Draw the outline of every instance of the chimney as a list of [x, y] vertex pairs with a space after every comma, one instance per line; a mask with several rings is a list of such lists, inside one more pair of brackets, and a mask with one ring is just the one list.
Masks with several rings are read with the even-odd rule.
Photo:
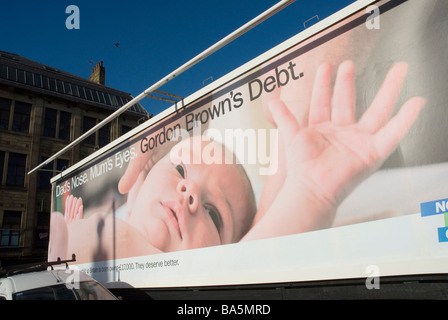
[[100, 61], [94, 66], [91, 74], [89, 78], [89, 80], [93, 82], [98, 84], [105, 85], [105, 69], [103, 66], [103, 61]]

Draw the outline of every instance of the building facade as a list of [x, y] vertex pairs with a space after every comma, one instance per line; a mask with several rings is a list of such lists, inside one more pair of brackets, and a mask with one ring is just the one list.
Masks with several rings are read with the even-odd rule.
[[105, 69], [101, 61], [94, 67], [90, 79], [85, 79], [14, 54], [0, 51], [0, 266], [33, 262], [46, 260], [49, 234], [51, 186], [50, 179], [57, 174], [133, 128], [150, 116], [140, 104], [135, 105], [74, 147], [40, 170], [29, 175], [27, 173], [105, 118], [120, 107], [132, 99], [130, 95], [115, 89], [105, 86]]

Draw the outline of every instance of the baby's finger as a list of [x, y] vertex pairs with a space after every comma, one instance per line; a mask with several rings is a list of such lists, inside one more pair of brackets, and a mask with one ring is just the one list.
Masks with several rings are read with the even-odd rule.
[[70, 221], [72, 221], [75, 215], [77, 208], [77, 203], [78, 199], [76, 197], [72, 196], [70, 207], [69, 216], [70, 214]]
[[66, 198], [65, 205], [65, 211], [64, 216], [67, 222], [71, 221], [71, 212], [72, 200], [73, 196], [71, 195], [70, 195]]
[[284, 140], [285, 146], [289, 146], [292, 140], [300, 129], [300, 127], [297, 121], [294, 116], [280, 99], [275, 101], [270, 101], [269, 108], [272, 114], [274, 120], [279, 130], [283, 140]]
[[83, 211], [83, 205], [79, 205], [81, 206], [78, 208], [78, 210], [77, 214], [75, 218], [78, 219], [82, 219]]
[[354, 65], [352, 61], [345, 61], [339, 67], [334, 89], [334, 94], [333, 94], [331, 110], [332, 114], [331, 116], [333, 124], [340, 125], [348, 125], [354, 123], [355, 117], [355, 110], [356, 100], [354, 80]]
[[[138, 156], [131, 160], [125, 172], [121, 178], [118, 184], [118, 189], [121, 194], [125, 194], [129, 192], [136, 180], [141, 171], [145, 165], [149, 155], [139, 154]], [[136, 148], [139, 149], [141, 148]]]
[[383, 159], [389, 156], [398, 145], [401, 140], [408, 131], [417, 118], [425, 102], [424, 98], [416, 97], [407, 101], [402, 107], [396, 116], [393, 117], [375, 136], [375, 144], [377, 147], [378, 156]]
[[407, 74], [408, 68], [407, 63], [398, 63], [392, 66], [374, 100], [368, 110], [364, 114], [359, 122], [360, 127], [366, 132], [373, 133], [377, 132], [388, 120], [393, 110], [401, 90], [405, 78]]
[[[276, 100], [280, 99], [281, 93], [281, 88], [278, 88], [274, 90], [269, 92], [265, 92], [261, 97], [262, 104], [262, 108], [264, 116], [267, 121], [272, 124], [275, 124], [271, 113], [269, 109], [269, 105], [272, 100]], [[264, 75], [264, 77], [260, 79], [264, 84], [264, 79], [268, 76], [272, 76], [271, 73], [267, 73], [269, 74]]]
[[82, 202], [82, 198], [78, 198], [77, 200], [76, 209], [74, 217], [74, 219], [79, 219], [80, 217], [80, 212], [82, 215], [82, 210], [83, 206]]
[[309, 119], [309, 125], [315, 124], [327, 121], [329, 121], [331, 112], [330, 108], [331, 102], [331, 85], [332, 67], [330, 63], [325, 63], [320, 66], [317, 71], [316, 76], [313, 87], [311, 100], [310, 104]]

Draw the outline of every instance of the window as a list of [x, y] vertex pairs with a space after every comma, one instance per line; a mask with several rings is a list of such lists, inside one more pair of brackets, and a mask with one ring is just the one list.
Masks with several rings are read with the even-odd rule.
[[34, 73], [33, 76], [34, 74], [34, 85], [39, 88], [42, 88], [42, 76], [38, 74]]
[[85, 88], [86, 96], [87, 100], [92, 101], [93, 101], [93, 96], [92, 92], [90, 88]]
[[52, 91], [56, 91], [56, 80], [53, 78], [48, 78], [49, 84], [49, 89]]
[[0, 64], [0, 78], [7, 79], [8, 77], [8, 68], [7, 66], [2, 64], [1, 66]]
[[26, 84], [32, 86], [34, 85], [33, 78], [34, 78], [32, 73], [28, 71], [26, 73]]
[[8, 79], [15, 82], [17, 81], [17, 69], [13, 67], [8, 67]]
[[73, 95], [77, 97], [81, 96], [80, 95], [78, 86], [74, 84], [72, 84]]
[[85, 88], [80, 86], [78, 89], [79, 89], [79, 95], [82, 99], [86, 99], [86, 97]]
[[92, 90], [92, 94], [93, 100], [94, 102], [98, 102], [100, 101], [99, 98], [98, 91], [94, 90]]
[[44, 76], [42, 76], [42, 85], [43, 89], [49, 90], [50, 88], [49, 84], [49, 80], [48, 77]]
[[123, 135], [132, 130], [132, 127], [131, 126], [123, 125], [121, 127], [121, 135]]
[[0, 246], [18, 246], [19, 244], [20, 231], [21, 219], [22, 211], [4, 211], [3, 216], [1, 231], [0, 240]]
[[25, 84], [25, 71], [18, 69], [17, 70], [17, 80], [20, 84], [21, 83]]
[[105, 104], [106, 102], [105, 103], [105, 98], [103, 92], [99, 91], [98, 90], [98, 94], [100, 103]]
[[20, 132], [29, 132], [30, 117], [31, 111], [31, 104], [26, 103], [17, 101], [15, 103], [14, 109], [14, 113], [12, 130]]
[[[110, 136], [111, 128], [111, 124], [107, 123], [102, 127], [83, 140], [84, 143], [90, 144], [96, 146], [102, 147], [106, 145], [111, 141]], [[83, 134], [89, 130], [95, 126], [95, 125], [101, 121], [95, 118], [89, 117], [83, 117]]]
[[71, 115], [69, 112], [61, 111], [60, 110], [59, 129], [59, 138], [62, 139], [66, 140], [70, 140], [70, 135], [71, 119]]
[[[56, 160], [49, 163], [43, 167], [38, 171], [39, 176], [38, 181], [38, 187], [41, 189], [50, 189], [51, 185], [50, 181], [52, 177], [68, 168], [69, 164], [69, 160], [59, 159]], [[42, 163], [48, 159], [47, 157], [42, 157], [41, 160]]]
[[44, 287], [41, 287], [20, 292], [14, 293], [14, 300], [56, 300], [76, 300], [76, 297], [74, 291], [70, 289], [64, 284], [57, 285]]
[[25, 178], [26, 155], [15, 153], [9, 153], [8, 166], [6, 181], [6, 185], [11, 186], [24, 186]]
[[63, 85], [61, 80], [56, 80], [56, 91], [60, 93], [65, 93]]
[[3, 98], [0, 98], [0, 128], [4, 129], [8, 129], [9, 127], [9, 122], [11, 106], [11, 100]]
[[57, 110], [47, 108], [45, 109], [44, 124], [44, 130], [43, 135], [46, 137], [56, 137], [56, 130], [57, 114]]
[[50, 213], [48, 212], [39, 212], [37, 213], [36, 234], [36, 238], [35, 245], [39, 247], [47, 247], [48, 245], [49, 235], [50, 217]]
[[[84, 117], [83, 120], [83, 133], [85, 133], [96, 125], [96, 119], [94, 118], [88, 117]], [[91, 134], [91, 135], [84, 139], [83, 142], [86, 143], [90, 144], [95, 145], [95, 134]]]
[[111, 97], [111, 102], [112, 106], [119, 106], [118, 104], [117, 97], [113, 95], [109, 96]]
[[73, 93], [71, 85], [69, 82], [64, 82], [64, 89], [66, 94], [73, 95]]
[[3, 176], [5, 160], [5, 151], [0, 151], [0, 185], [4, 184], [3, 183]]
[[[50, 189], [51, 185], [50, 181], [53, 176], [53, 162], [51, 162], [41, 168], [38, 172], [38, 185], [40, 189]], [[41, 157], [41, 162], [43, 162], [47, 160], [49, 158], [45, 157]]]
[[105, 102], [107, 105], [111, 105], [111, 98], [109, 94], [108, 93], [104, 93]]
[[110, 131], [111, 127], [110, 123], [108, 123], [102, 127], [98, 130], [98, 143], [99, 147], [102, 147], [106, 145], [110, 142]]
[[71, 139], [70, 138], [71, 113], [48, 108], [45, 109], [44, 121], [43, 136], [57, 138], [67, 140]]

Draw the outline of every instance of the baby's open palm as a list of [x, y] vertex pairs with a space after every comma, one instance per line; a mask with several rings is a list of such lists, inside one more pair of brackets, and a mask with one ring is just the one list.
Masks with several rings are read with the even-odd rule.
[[272, 101], [269, 107], [285, 147], [287, 179], [294, 179], [299, 191], [302, 188], [327, 205], [337, 207], [348, 194], [363, 180], [375, 171], [394, 150], [416, 119], [424, 103], [423, 99], [419, 97], [408, 99], [395, 116], [391, 116], [407, 72], [407, 64], [398, 63], [391, 67], [383, 83], [371, 105], [358, 121], [355, 120], [355, 91], [353, 62], [347, 61], [340, 65], [332, 94], [331, 89], [331, 66], [327, 64], [321, 66], [317, 72], [310, 104], [308, 123], [307, 127], [300, 127], [299, 121], [281, 100]]

